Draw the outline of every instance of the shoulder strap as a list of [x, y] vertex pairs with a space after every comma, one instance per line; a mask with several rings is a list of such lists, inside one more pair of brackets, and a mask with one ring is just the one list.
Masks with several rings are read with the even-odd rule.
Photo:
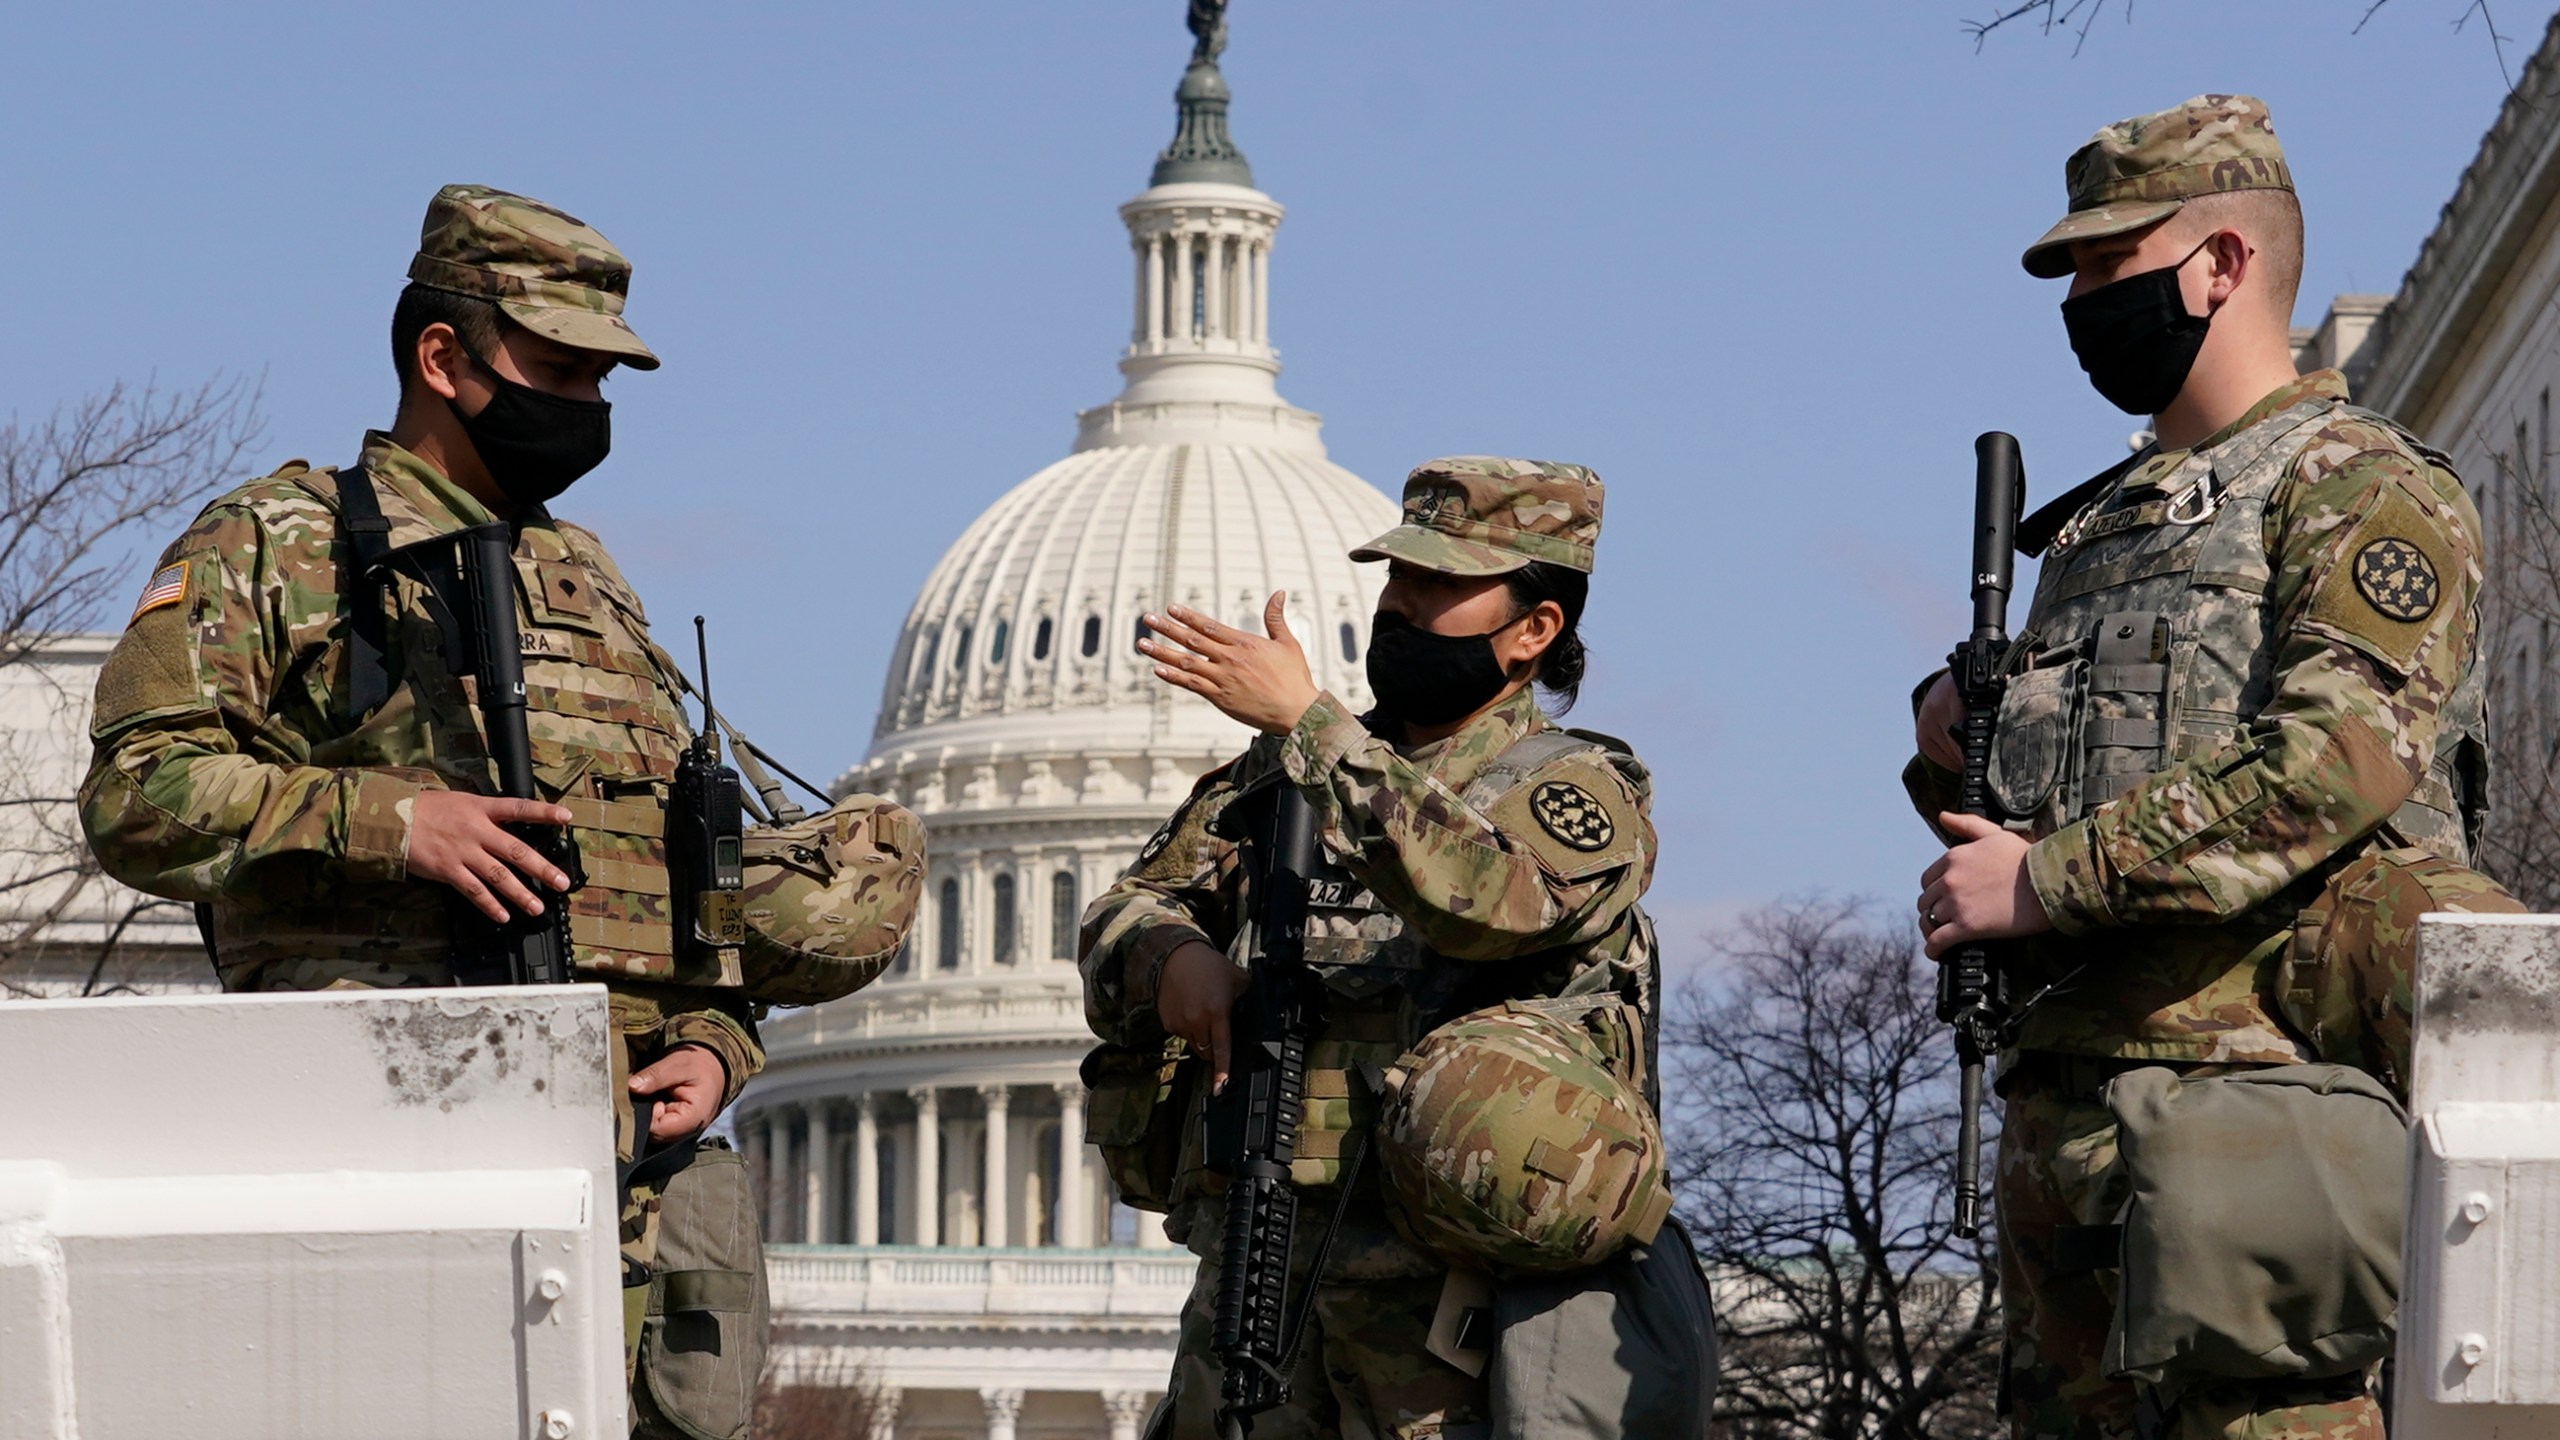
[[349, 717], [356, 722], [364, 719], [390, 699], [390, 679], [386, 660], [385, 589], [388, 583], [384, 562], [389, 553], [389, 524], [383, 513], [369, 471], [360, 463], [337, 471], [340, 523], [348, 543], [348, 571], [341, 578], [350, 613]]
[[1525, 778], [1555, 760], [1574, 753], [1590, 750], [1606, 750], [1611, 747], [1582, 733], [1563, 728], [1550, 728], [1522, 737], [1480, 769], [1465, 787], [1462, 799], [1481, 810], [1522, 782]]
[[2146, 446], [2042, 506], [2017, 525], [2014, 543], [2018, 552], [2031, 557], [2041, 556], [2072, 518], [2095, 501], [2136, 466], [2157, 453], [2157, 446]]

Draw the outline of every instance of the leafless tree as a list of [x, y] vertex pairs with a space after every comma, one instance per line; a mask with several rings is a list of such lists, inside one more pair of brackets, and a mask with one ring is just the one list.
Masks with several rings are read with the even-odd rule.
[[2479, 660], [2489, 679], [2493, 805], [2478, 859], [2482, 867], [2536, 911], [2560, 909], [2560, 669], [2555, 669], [2555, 640], [2560, 640], [2560, 507], [2555, 507], [2548, 456], [2527, 452], [2528, 436], [2520, 427], [2514, 449], [2491, 448], [2494, 472], [2479, 494], [2487, 556]]
[[770, 1359], [757, 1389], [748, 1433], [758, 1440], [869, 1440], [874, 1417], [882, 1402], [878, 1382], [859, 1364], [841, 1355], [785, 1375], [783, 1338], [777, 1325], [768, 1349]]
[[1999, 1329], [1996, 1262], [1986, 1242], [1954, 1240], [1948, 1228], [1956, 1117], [1953, 1043], [1933, 1015], [1933, 978], [1909, 928], [1878, 924], [1854, 903], [1790, 903], [1754, 914], [1714, 942], [1720, 965], [1678, 992], [1666, 1030], [1673, 1160], [1689, 1223], [1718, 1282], [1722, 1351], [1717, 1427], [1730, 1440], [1951, 1440], [1993, 1433]]
[[51, 652], [69, 636], [110, 620], [136, 578], [137, 559], [220, 484], [236, 479], [262, 428], [256, 383], [219, 377], [189, 391], [119, 384], [33, 423], [13, 418], [0, 427], [0, 703], [8, 707], [0, 722], [0, 995], [129, 989], [135, 966], [125, 943], [137, 925], [183, 913], [181, 908], [121, 889], [102, 875], [78, 827], [71, 793], [86, 754], [78, 742], [86, 701], [86, 667], [55, 665]]

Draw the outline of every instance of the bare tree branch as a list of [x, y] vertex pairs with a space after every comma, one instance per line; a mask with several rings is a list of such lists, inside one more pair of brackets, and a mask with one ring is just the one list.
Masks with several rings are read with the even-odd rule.
[[[2031, 21], [2042, 34], [2063, 30], [2074, 34], [2073, 56], [2082, 52], [2099, 13], [2104, 10], [2109, 0], [2020, 0], [1982, 20], [1961, 22], [1963, 30], [1974, 42], [1978, 54], [1992, 32], [2020, 21]], [[2513, 94], [2516, 84], [2505, 49], [2512, 39], [2498, 31], [2486, 0], [2467, 0], [2450, 25], [2459, 34], [2476, 14], [2489, 35], [2494, 56], [2507, 89]], [[2360, 34], [2389, 0], [2367, 0], [2349, 34]], [[2125, 0], [2124, 9], [2126, 23], [2132, 22], [2132, 0]]]
[[2560, 642], [2560, 499], [2552, 491], [2550, 454], [2534, 451], [2530, 430], [2520, 423], [2511, 446], [2476, 437], [2495, 469], [2480, 495], [2486, 556], [2478, 662], [2488, 678], [2494, 804], [2475, 860], [2535, 911], [2560, 908], [2560, 667], [2555, 666], [2555, 642]]
[[156, 542], [215, 488], [237, 478], [262, 429], [259, 386], [249, 379], [218, 377], [190, 391], [120, 383], [34, 423], [13, 418], [0, 425], [0, 989], [7, 995], [118, 993], [137, 987], [144, 958], [130, 951], [137, 927], [175, 925], [185, 908], [127, 890], [106, 877], [88, 848], [71, 796], [83, 763], [88, 665], [59, 665], [51, 648], [74, 633], [122, 616], [139, 548]]

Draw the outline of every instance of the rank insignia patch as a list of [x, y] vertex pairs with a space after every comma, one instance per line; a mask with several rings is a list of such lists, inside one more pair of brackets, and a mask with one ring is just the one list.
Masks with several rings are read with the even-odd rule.
[[1557, 840], [1577, 851], [1594, 852], [1605, 848], [1614, 838], [1614, 824], [1600, 801], [1576, 784], [1558, 781], [1541, 784], [1531, 795], [1531, 811], [1540, 826]]
[[2406, 622], [2422, 621], [2433, 612], [2439, 600], [2440, 582], [2433, 565], [2415, 545], [2400, 539], [2380, 539], [2367, 544], [2356, 556], [2353, 573], [2357, 589], [2376, 610], [2390, 619]]
[[157, 609], [181, 603], [187, 594], [187, 567], [183, 562], [162, 567], [153, 574], [144, 589], [129, 623]]

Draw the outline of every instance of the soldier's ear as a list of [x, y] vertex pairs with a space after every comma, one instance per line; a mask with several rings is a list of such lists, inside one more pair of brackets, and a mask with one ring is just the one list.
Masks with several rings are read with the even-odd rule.
[[440, 321], [427, 325], [419, 334], [411, 359], [412, 383], [421, 386], [429, 393], [447, 400], [457, 399], [456, 375], [471, 362], [453, 325]]
[[1500, 639], [1505, 670], [1538, 659], [1554, 644], [1564, 628], [1564, 618], [1561, 606], [1553, 600], [1541, 600], [1515, 622]]

